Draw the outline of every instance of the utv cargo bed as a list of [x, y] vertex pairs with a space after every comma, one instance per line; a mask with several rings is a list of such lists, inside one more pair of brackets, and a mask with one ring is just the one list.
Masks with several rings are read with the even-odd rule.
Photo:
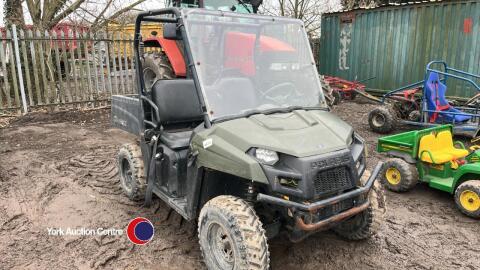
[[409, 157], [415, 160], [418, 151], [419, 143], [421, 137], [432, 132], [437, 133], [444, 130], [448, 130], [452, 131], [452, 125], [443, 125], [421, 130], [416, 130], [388, 136], [382, 137], [378, 139], [377, 150], [379, 153], [383, 152], [387, 152], [395, 156], [400, 156], [410, 162], [412, 160], [406, 157]]

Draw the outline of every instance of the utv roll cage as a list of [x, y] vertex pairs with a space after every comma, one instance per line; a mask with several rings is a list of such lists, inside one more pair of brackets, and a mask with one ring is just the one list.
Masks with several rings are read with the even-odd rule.
[[[173, 26], [175, 30], [174, 33], [177, 34], [180, 32], [180, 37], [164, 36], [167, 39], [182, 39], [185, 47], [184, 52], [187, 65], [187, 78], [192, 77], [202, 110], [204, 118], [205, 125], [208, 129], [211, 125], [206, 109], [206, 108], [196, 72], [194, 72], [195, 66], [193, 63], [189, 45], [186, 35], [185, 29], [183, 25], [180, 10], [177, 8], [166, 8], [143, 12], [137, 16], [135, 24], [134, 50], [136, 69], [137, 85], [139, 98], [142, 100], [142, 110], [147, 105], [151, 107], [153, 111], [153, 122], [144, 119], [144, 125], [150, 126], [154, 129], [160, 129], [160, 118], [159, 109], [155, 103], [153, 102], [145, 91], [145, 84], [142, 72], [141, 49], [142, 36], [140, 30], [142, 22], [149, 22], [164, 23], [166, 28], [171, 31]], [[164, 32], [168, 32], [165, 29]]]
[[[140, 30], [142, 22], [150, 22], [163, 23], [164, 34], [163, 38], [173, 40], [182, 40], [184, 47], [183, 53], [184, 53], [187, 70], [186, 74], [187, 78], [193, 80], [196, 91], [202, 111], [205, 127], [209, 129], [212, 125], [213, 121], [209, 118], [202, 90], [196, 70], [196, 66], [194, 62], [183, 21], [182, 15], [178, 7], [167, 8], [143, 12], [138, 15], [135, 24], [134, 52], [136, 67], [136, 74], [138, 79], [137, 84], [139, 91], [139, 97], [142, 101], [142, 109], [146, 105], [151, 107], [153, 116], [154, 122], [144, 119], [144, 124], [156, 129], [160, 128], [159, 124], [160, 122], [159, 109], [156, 104], [152, 101], [145, 89], [145, 82], [141, 72], [143, 70], [141, 58], [142, 38]], [[249, 23], [221, 22], [222, 25], [241, 27], [258, 26], [265, 26], [283, 22], [275, 19], [274, 17], [268, 18], [259, 15], [256, 19], [263, 21], [258, 23]], [[258, 47], [259, 38], [261, 33], [257, 30], [254, 48]], [[201, 21], [201, 24], [208, 25], [218, 25], [218, 22], [211, 22]], [[210, 11], [213, 12], [224, 12], [222, 11]]]

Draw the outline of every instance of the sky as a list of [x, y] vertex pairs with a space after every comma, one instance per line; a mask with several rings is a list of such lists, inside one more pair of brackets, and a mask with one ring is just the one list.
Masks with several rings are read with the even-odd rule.
[[[143, 3], [137, 6], [136, 8], [138, 9], [145, 10], [149, 10], [153, 9], [162, 8], [165, 2], [165, 0], [148, 0]], [[321, 0], [328, 4], [324, 5], [327, 6], [333, 7], [335, 6], [339, 6], [340, 8], [340, 0]], [[0, 26], [4, 26], [3, 17], [3, 11], [4, 1], [6, 0], [0, 0]], [[25, 16], [25, 20], [27, 24], [31, 24], [31, 19], [30, 21], [28, 10], [26, 6], [26, 3], [24, 1], [24, 8], [23, 8]], [[122, 0], [124, 6], [128, 5], [128, 4], [133, 2], [135, 0]], [[265, 5], [268, 0], [264, 0], [264, 5]]]
[[[146, 10], [149, 9], [160, 8], [163, 6], [164, 0], [147, 0], [147, 1], [137, 6], [138, 9]], [[0, 26], [4, 26], [3, 16], [4, 2], [6, 0], [0, 0]], [[27, 24], [31, 23], [30, 19], [29, 18], [27, 9], [25, 3], [24, 4], [24, 10], [26, 21]], [[128, 2], [132, 3], [132, 0], [128, 1], [123, 1], [127, 4]]]

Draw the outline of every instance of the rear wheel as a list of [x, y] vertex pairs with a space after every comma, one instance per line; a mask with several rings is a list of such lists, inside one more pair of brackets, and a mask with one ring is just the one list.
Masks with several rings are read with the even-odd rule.
[[117, 162], [120, 180], [120, 184], [124, 192], [131, 200], [136, 201], [144, 199], [146, 188], [146, 182], [144, 172], [144, 165], [141, 153], [140, 147], [135, 144], [124, 144], [120, 149], [117, 156]]
[[157, 80], [164, 79], [171, 79], [175, 77], [173, 70], [169, 61], [165, 53], [161, 52], [148, 52], [144, 54], [143, 69], [143, 74], [145, 85], [146, 92], [150, 91], [153, 85]]
[[471, 180], [465, 182], [458, 186], [455, 192], [455, 201], [457, 206], [461, 212], [470, 217], [476, 218], [480, 218], [480, 180]]
[[252, 207], [242, 199], [231, 196], [218, 196], [207, 202], [201, 211], [198, 223], [198, 236], [203, 256], [208, 269], [269, 269], [269, 254], [267, 240], [265, 231], [260, 220]]
[[403, 192], [407, 191], [411, 189], [417, 184], [418, 180], [418, 172], [415, 166], [410, 164], [403, 160], [398, 158], [394, 158], [387, 160], [384, 166], [380, 180], [383, 185], [388, 189], [395, 192]]
[[381, 106], [376, 108], [370, 112], [368, 117], [369, 125], [372, 130], [372, 131], [383, 134], [391, 132], [394, 129], [396, 120], [394, 113], [388, 107], [384, 106]]
[[414, 110], [409, 113], [408, 118], [409, 121], [418, 122], [421, 120], [421, 115], [419, 111], [418, 110]]

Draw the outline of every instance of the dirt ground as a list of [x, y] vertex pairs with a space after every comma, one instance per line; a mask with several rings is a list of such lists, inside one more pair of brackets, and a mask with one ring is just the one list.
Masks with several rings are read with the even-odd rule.
[[[115, 161], [116, 151], [120, 145], [133, 139], [126, 133], [110, 128], [108, 109], [85, 112], [77, 111], [33, 114], [11, 121], [10, 125], [0, 130], [0, 269], [204, 269], [193, 225], [182, 221], [180, 217], [174, 213], [169, 216], [169, 209], [157, 199], [150, 209], [129, 201], [120, 191]], [[272, 269], [480, 269], [480, 222], [466, 217], [456, 210], [453, 200], [449, 194], [434, 190], [420, 184], [415, 190], [404, 194], [386, 193], [388, 210], [383, 228], [378, 235], [369, 240], [357, 242], [344, 241], [328, 231], [317, 234], [298, 244], [291, 244], [283, 237], [269, 241]], [[47, 228], [111, 228], [124, 229], [132, 218], [138, 216], [149, 218], [155, 224], [155, 235], [152, 241], [144, 246], [133, 246], [125, 235], [89, 236], [50, 236]], [[369, 169], [382, 157], [374, 152], [377, 136], [368, 130], [367, 113], [373, 105], [344, 102], [333, 110], [353, 126], [367, 140], [369, 153]]]

